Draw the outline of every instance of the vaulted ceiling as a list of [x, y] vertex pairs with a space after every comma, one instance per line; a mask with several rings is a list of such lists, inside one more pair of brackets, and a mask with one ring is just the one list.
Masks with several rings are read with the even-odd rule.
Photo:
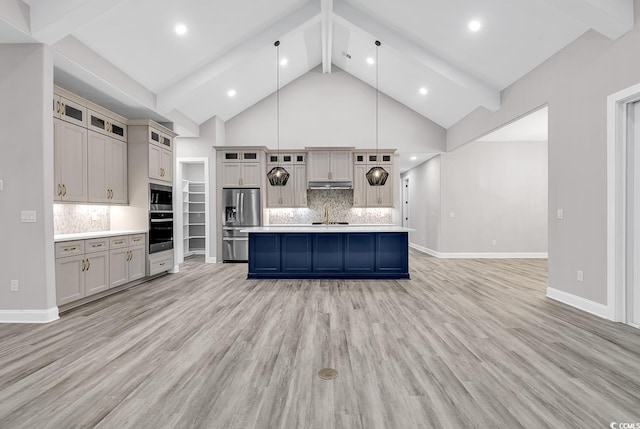
[[[280, 39], [280, 59], [287, 58], [287, 65], [279, 66], [281, 87], [320, 65], [326, 74], [339, 68], [374, 87], [376, 67], [366, 60], [376, 56], [374, 40], [383, 42], [379, 52], [379, 87], [382, 92], [447, 129], [479, 106], [495, 111], [500, 108], [500, 91], [590, 29], [615, 40], [633, 27], [633, 0], [353, 0], [23, 0], [3, 0], [0, 10], [0, 43], [43, 42], [53, 47], [56, 83], [130, 117], [144, 115], [160, 120], [166, 118], [176, 123], [183, 135], [198, 135], [198, 125], [214, 116], [228, 120], [276, 90], [276, 51], [272, 43]], [[482, 28], [474, 32], [467, 27], [470, 21], [477, 20]], [[174, 30], [180, 22], [188, 28], [181, 37]], [[236, 90], [234, 98], [227, 95], [230, 89]]]

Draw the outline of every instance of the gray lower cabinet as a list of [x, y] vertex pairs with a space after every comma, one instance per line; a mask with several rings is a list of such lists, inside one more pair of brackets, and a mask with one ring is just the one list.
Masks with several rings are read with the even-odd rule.
[[[76, 300], [108, 289], [109, 285], [109, 251], [102, 251], [87, 253], [78, 251], [87, 247], [86, 242], [80, 242], [82, 245], [72, 242], [76, 244], [64, 246], [61, 251], [62, 252], [66, 249], [76, 248], [67, 252], [80, 253], [72, 256], [64, 256], [56, 258], [56, 282], [57, 304], [62, 305]], [[57, 252], [57, 255], [65, 255], [63, 253]], [[86, 241], [90, 243], [91, 239]]]
[[63, 305], [129, 282], [146, 277], [146, 242], [145, 233], [136, 235], [110, 237], [62, 242], [56, 243], [56, 283], [57, 305]]
[[121, 237], [115, 237], [111, 239], [110, 286], [112, 288], [146, 277], [145, 245], [146, 241], [143, 234], [129, 236]]

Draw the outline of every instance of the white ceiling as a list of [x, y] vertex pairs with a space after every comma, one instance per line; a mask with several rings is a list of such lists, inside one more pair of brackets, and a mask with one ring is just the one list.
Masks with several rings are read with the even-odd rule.
[[[290, 61], [281, 71], [281, 87], [321, 64], [324, 72], [330, 72], [333, 64], [371, 85], [375, 84], [375, 67], [366, 63], [367, 56], [375, 56], [374, 40], [380, 39], [379, 88], [386, 94], [447, 129], [476, 108], [500, 109], [500, 91], [590, 29], [615, 39], [633, 27], [633, 0], [446, 0], [208, 0], [83, 0], [4, 0], [0, 13], [0, 44], [36, 40], [53, 46], [56, 82], [89, 98], [107, 100], [110, 108], [123, 114], [153, 112], [154, 117], [171, 119], [189, 134], [198, 133], [198, 125], [215, 115], [226, 121], [276, 90], [274, 40], [281, 40], [281, 55]], [[479, 20], [483, 27], [475, 34], [466, 27], [471, 18]], [[177, 36], [173, 30], [178, 22], [189, 27], [185, 36]], [[230, 100], [226, 92], [233, 87], [238, 94]], [[428, 89], [428, 95], [418, 94], [420, 86]]]

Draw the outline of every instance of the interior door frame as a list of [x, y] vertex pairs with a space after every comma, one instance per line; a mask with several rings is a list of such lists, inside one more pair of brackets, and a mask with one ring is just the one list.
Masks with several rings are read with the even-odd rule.
[[210, 244], [211, 240], [210, 221], [210, 192], [209, 169], [209, 159], [206, 157], [187, 157], [176, 159], [177, 169], [176, 174], [177, 198], [177, 204], [174, 205], [174, 214], [176, 214], [175, 207], [179, 207], [174, 225], [179, 225], [179, 227], [174, 229], [174, 243], [177, 243], [177, 263], [184, 263], [184, 219], [183, 206], [184, 206], [182, 186], [183, 176], [183, 166], [186, 164], [203, 164], [204, 173], [205, 195], [205, 263], [215, 263], [214, 259], [210, 257]]
[[410, 228], [410, 202], [409, 187], [408, 189], [409, 183], [409, 177], [405, 177], [402, 179], [401, 198], [402, 198], [401, 203], [402, 210], [401, 211], [402, 220], [401, 225], [404, 227]]
[[640, 101], [640, 84], [636, 84], [607, 97], [607, 318], [613, 321], [627, 323], [627, 256], [627, 232], [628, 163], [627, 150], [633, 136], [630, 126], [630, 111], [635, 103]]

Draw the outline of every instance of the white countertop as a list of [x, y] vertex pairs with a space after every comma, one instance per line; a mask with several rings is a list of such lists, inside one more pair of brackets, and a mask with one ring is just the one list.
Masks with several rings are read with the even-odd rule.
[[54, 242], [59, 242], [75, 240], [81, 240], [117, 236], [139, 234], [145, 234], [149, 231], [143, 230], [129, 230], [127, 231], [108, 231], [90, 232], [82, 233], [66, 234], [62, 234], [54, 235]]
[[281, 232], [286, 233], [296, 232], [305, 233], [331, 233], [376, 232], [406, 232], [413, 231], [413, 229], [403, 227], [395, 225], [312, 225], [280, 226], [249, 227], [241, 230], [241, 232], [258, 233], [277, 233]]

